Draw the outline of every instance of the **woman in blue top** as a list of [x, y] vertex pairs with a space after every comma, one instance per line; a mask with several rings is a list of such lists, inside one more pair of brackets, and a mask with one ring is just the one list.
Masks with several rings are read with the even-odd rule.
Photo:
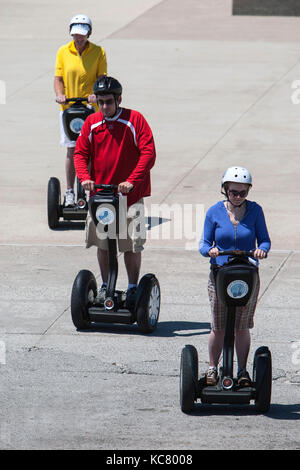
[[[225, 310], [222, 304], [218, 302], [216, 294], [214, 271], [227, 262], [228, 256], [219, 256], [219, 251], [232, 250], [239, 250], [254, 251], [252, 262], [258, 266], [258, 260], [266, 257], [271, 245], [262, 208], [256, 203], [246, 199], [252, 184], [252, 177], [247, 169], [240, 167], [230, 167], [225, 172], [222, 179], [221, 192], [226, 196], [226, 200], [220, 201], [211, 207], [207, 212], [205, 220], [203, 233], [199, 245], [199, 251], [203, 256], [210, 257], [211, 269], [208, 285], [208, 290], [212, 316], [211, 329], [209, 340], [209, 367], [206, 373], [207, 384], [215, 385], [217, 381], [217, 368], [223, 345], [225, 322]], [[259, 291], [259, 281], [256, 290], [246, 306], [237, 308], [235, 329], [237, 358], [238, 362], [238, 381], [240, 385], [250, 385], [250, 379], [246, 366], [250, 345], [250, 334], [249, 329], [253, 327], [253, 319]]]

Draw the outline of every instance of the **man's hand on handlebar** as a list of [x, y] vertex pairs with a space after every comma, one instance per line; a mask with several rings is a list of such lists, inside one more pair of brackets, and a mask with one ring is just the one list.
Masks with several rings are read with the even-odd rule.
[[84, 189], [84, 190], [89, 191], [94, 191], [95, 182], [91, 180], [86, 180], [81, 183], [81, 184]]
[[125, 182], [121, 182], [118, 186], [118, 191], [124, 194], [126, 194], [130, 192], [133, 188], [133, 186], [130, 182], [126, 181]]
[[92, 94], [88, 96], [88, 103], [92, 103], [90, 104], [95, 103], [93, 104], [97, 103], [97, 99], [95, 94]]

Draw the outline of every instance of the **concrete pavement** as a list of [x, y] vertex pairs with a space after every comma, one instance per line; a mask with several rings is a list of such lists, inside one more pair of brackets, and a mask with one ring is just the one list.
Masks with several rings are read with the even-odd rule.
[[[152, 204], [164, 204], [165, 227], [170, 226], [170, 238], [155, 237], [162, 227], [155, 227], [150, 231], [143, 259], [143, 272], [156, 272], [162, 288], [162, 306], [159, 326], [153, 335], [141, 336], [136, 327], [106, 325], [84, 333], [75, 331], [70, 318], [70, 294], [74, 277], [81, 268], [91, 269], [99, 278], [94, 249], [85, 250], [83, 226], [74, 224], [50, 232], [47, 225], [46, 200], [47, 181], [51, 175], [59, 177], [64, 188], [64, 151], [58, 144], [58, 110], [54, 101], [53, 84], [54, 61], [57, 48], [68, 40], [67, 27], [69, 18], [82, 10], [80, 2], [58, 4], [44, 2], [34, 2], [30, 13], [25, 2], [10, 2], [1, 7], [0, 49], [3, 65], [0, 80], [6, 81], [6, 105], [0, 105], [1, 133], [1, 200], [3, 209], [0, 239], [1, 270], [0, 275], [1, 341], [0, 374], [0, 449], [299, 449], [298, 419], [299, 415], [300, 349], [299, 314], [300, 288], [299, 158], [299, 105], [293, 104], [294, 82], [300, 79], [299, 18], [275, 18], [231, 17], [231, 1], [166, 1], [135, 0], [125, 4], [119, 0], [108, 9], [104, 1], [85, 3], [85, 12], [92, 17], [94, 24], [92, 40], [104, 46], [107, 52], [109, 74], [117, 76], [124, 85], [123, 105], [141, 110], [154, 131], [158, 157], [152, 173], [153, 196], [146, 202], [151, 217]], [[244, 165], [252, 172], [254, 181], [251, 198], [263, 205], [272, 241], [272, 253], [261, 265], [261, 290], [252, 337], [249, 370], [255, 348], [266, 343], [273, 353], [273, 392], [270, 413], [257, 417], [252, 408], [202, 407], [198, 404], [191, 416], [181, 414], [179, 406], [179, 360], [182, 347], [189, 342], [198, 348], [201, 371], [207, 366], [207, 341], [209, 329], [209, 307], [206, 288], [209, 261], [199, 256], [195, 248], [200, 232], [192, 239], [173, 237], [174, 224], [183, 222], [167, 208], [190, 206], [196, 224], [196, 216], [220, 198], [220, 179], [224, 170], [233, 164]], [[121, 259], [118, 286], [126, 288], [125, 270]]]

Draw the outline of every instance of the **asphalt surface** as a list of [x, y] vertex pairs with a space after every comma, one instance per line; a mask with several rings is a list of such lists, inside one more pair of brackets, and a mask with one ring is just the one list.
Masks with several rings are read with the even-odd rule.
[[[142, 335], [136, 325], [101, 325], [84, 332], [75, 330], [70, 316], [70, 296], [74, 278], [80, 269], [91, 269], [100, 283], [95, 250], [84, 248], [84, 231], [81, 223], [62, 223], [58, 230], [48, 230], [46, 204], [47, 183], [50, 176], [58, 176], [64, 192], [64, 166], [65, 150], [59, 147], [58, 110], [54, 100], [53, 83], [55, 55], [59, 46], [68, 41], [68, 19], [82, 10], [81, 3], [31, 2], [31, 11], [25, 1], [2, 2], [0, 21], [1, 82], [6, 84], [5, 104], [0, 104], [1, 133], [0, 146], [1, 157], [0, 308], [0, 449], [180, 449], [277, 449], [292, 450], [300, 448], [299, 435], [300, 334], [299, 327], [300, 282], [299, 161], [299, 108], [297, 90], [300, 77], [300, 17], [231, 17], [231, 1], [132, 0], [129, 5], [117, 0], [109, 7], [102, 1], [85, 1], [85, 13], [92, 17], [94, 26], [91, 40], [106, 47], [109, 74], [118, 77], [124, 86], [123, 105], [142, 111], [154, 131], [158, 161], [152, 171], [152, 197], [145, 201], [150, 224], [141, 273], [154, 272], [160, 281], [162, 301], [159, 325], [152, 335]], [[194, 344], [198, 351], [200, 372], [208, 365], [207, 343], [210, 325], [210, 312], [207, 294], [208, 260], [201, 257], [197, 251], [205, 211], [220, 198], [220, 182], [223, 171], [234, 164], [246, 166], [252, 172], [254, 183], [249, 197], [263, 206], [272, 241], [272, 249], [268, 258], [261, 263], [261, 288], [248, 364], [250, 372], [254, 350], [262, 344], [270, 347], [273, 360], [272, 404], [268, 414], [258, 415], [252, 406], [210, 406], [197, 403], [191, 414], [182, 414], [179, 405], [179, 364], [181, 351], [185, 344]], [[120, 257], [118, 287], [126, 289], [127, 283], [123, 261]]]

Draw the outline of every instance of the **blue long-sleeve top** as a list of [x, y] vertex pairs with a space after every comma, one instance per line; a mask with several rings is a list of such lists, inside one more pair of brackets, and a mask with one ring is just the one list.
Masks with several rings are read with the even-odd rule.
[[[242, 220], [235, 226], [230, 219], [223, 201], [220, 201], [208, 209], [205, 220], [203, 232], [199, 244], [199, 251], [203, 256], [208, 257], [208, 253], [212, 247], [217, 247], [220, 251], [229, 250], [240, 250], [251, 251], [257, 248], [264, 250], [266, 253], [270, 250], [271, 244], [262, 207], [255, 202], [246, 200], [247, 205], [245, 214]], [[219, 257], [209, 259], [211, 264], [223, 265], [228, 260], [228, 256], [217, 256]]]

